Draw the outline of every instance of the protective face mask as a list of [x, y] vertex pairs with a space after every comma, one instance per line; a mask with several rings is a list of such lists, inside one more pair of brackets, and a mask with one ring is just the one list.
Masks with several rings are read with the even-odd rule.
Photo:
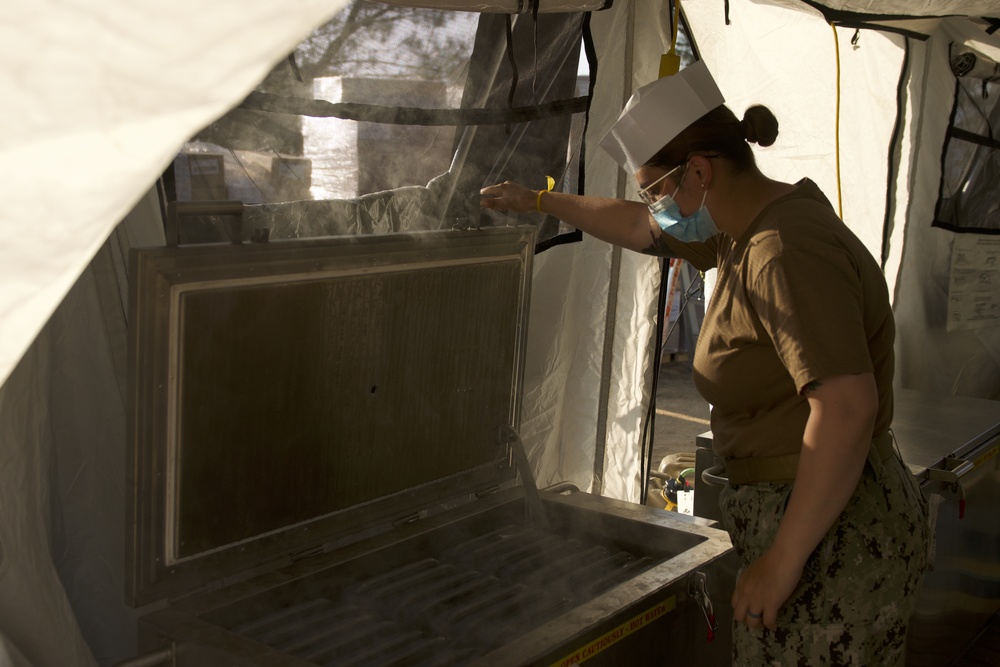
[[702, 204], [696, 212], [689, 216], [682, 216], [679, 206], [671, 195], [665, 195], [649, 206], [650, 213], [663, 231], [683, 242], [703, 242], [720, 233], [705, 204], [707, 190], [703, 195]]

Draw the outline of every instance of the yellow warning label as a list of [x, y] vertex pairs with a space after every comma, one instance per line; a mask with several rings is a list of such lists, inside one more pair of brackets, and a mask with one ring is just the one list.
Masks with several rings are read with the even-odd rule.
[[983, 464], [989, 460], [995, 457], [1000, 451], [1000, 447], [994, 447], [975, 460], [974, 466], [977, 467]]
[[550, 667], [571, 667], [582, 663], [669, 612], [676, 608], [676, 598], [672, 596], [660, 603], [628, 620], [565, 657], [553, 663]]

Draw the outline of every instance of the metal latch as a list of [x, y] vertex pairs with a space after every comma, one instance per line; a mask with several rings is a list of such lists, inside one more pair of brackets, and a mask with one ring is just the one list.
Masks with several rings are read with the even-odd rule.
[[959, 519], [965, 518], [966, 494], [961, 481], [962, 477], [975, 468], [975, 462], [953, 457], [946, 457], [943, 462], [945, 468], [928, 468], [927, 475], [929, 480], [939, 482], [950, 485], [953, 492], [958, 496], [959, 504]]
[[702, 571], [697, 571], [692, 574], [692, 580], [689, 587], [689, 593], [698, 604], [704, 616], [707, 626], [707, 642], [713, 642], [718, 625], [714, 612], [714, 608], [707, 592], [707, 577]]

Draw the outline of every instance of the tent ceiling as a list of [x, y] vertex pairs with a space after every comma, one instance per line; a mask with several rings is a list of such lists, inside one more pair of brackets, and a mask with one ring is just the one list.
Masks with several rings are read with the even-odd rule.
[[894, 32], [921, 39], [926, 38], [936, 29], [942, 19], [949, 16], [958, 16], [984, 19], [984, 26], [1000, 25], [1000, 20], [986, 18], [1000, 16], [1000, 11], [995, 0], [962, 0], [935, 2], [928, 0], [913, 2], [906, 0], [848, 0], [844, 1], [830, 0], [753, 0], [758, 3], [776, 5], [797, 10], [820, 13], [828, 22], [847, 27], [863, 28]]
[[817, 9], [827, 16], [842, 14], [843, 18], [866, 19], [882, 19], [897, 18], [961, 16], [977, 17], [994, 16], [998, 15], [998, 7], [995, 0], [923, 0], [916, 2], [909, 0], [825, 0], [770, 0], [774, 3], [790, 7], [808, 5]]

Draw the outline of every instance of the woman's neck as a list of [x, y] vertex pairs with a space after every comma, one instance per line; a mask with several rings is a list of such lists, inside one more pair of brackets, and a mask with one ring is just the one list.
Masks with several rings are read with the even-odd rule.
[[717, 197], [719, 201], [712, 207], [712, 215], [718, 227], [734, 239], [739, 239], [750, 225], [767, 206], [777, 199], [790, 193], [796, 189], [795, 185], [774, 180], [764, 176], [757, 168], [749, 171], [733, 174], [724, 188], [724, 192], [719, 192]]

